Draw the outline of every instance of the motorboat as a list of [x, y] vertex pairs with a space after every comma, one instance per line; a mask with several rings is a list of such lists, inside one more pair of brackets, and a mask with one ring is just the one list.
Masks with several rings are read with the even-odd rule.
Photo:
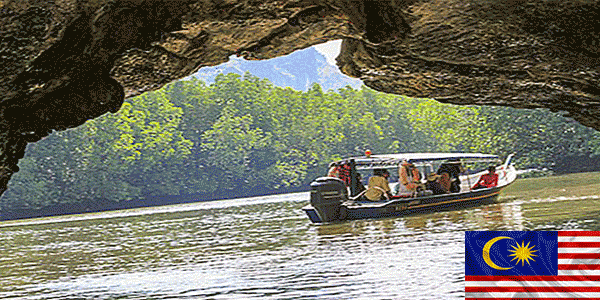
[[[516, 180], [517, 172], [511, 163], [514, 155], [509, 155], [503, 162], [497, 155], [476, 153], [403, 153], [376, 155], [367, 152], [364, 156], [348, 158], [333, 162], [329, 166], [337, 170], [335, 176], [319, 177], [311, 183], [310, 204], [302, 208], [313, 223], [324, 223], [362, 219], [395, 217], [419, 213], [426, 213], [440, 210], [457, 209], [495, 202], [502, 190]], [[378, 201], [370, 201], [364, 197], [365, 185], [369, 178], [375, 170], [385, 170], [389, 177], [390, 190], [397, 190], [399, 176], [402, 165], [407, 163], [413, 165], [421, 175], [421, 183], [425, 183], [430, 174], [438, 174], [441, 169], [449, 165], [460, 166], [460, 174], [456, 178], [460, 188], [440, 194], [435, 194], [429, 190], [423, 189], [409, 193], [393, 192], [385, 199]], [[498, 180], [495, 186], [474, 189], [481, 176], [489, 172], [489, 166], [494, 166]]]

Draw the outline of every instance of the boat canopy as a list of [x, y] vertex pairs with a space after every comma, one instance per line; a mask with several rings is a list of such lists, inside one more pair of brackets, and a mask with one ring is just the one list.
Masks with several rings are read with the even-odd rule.
[[499, 157], [496, 155], [477, 153], [400, 153], [396, 154], [388, 154], [365, 156], [355, 157], [344, 159], [334, 163], [337, 165], [349, 163], [353, 159], [356, 169], [367, 169], [393, 167], [399, 165], [404, 160], [417, 165], [435, 162], [443, 162], [447, 161], [458, 160], [463, 163], [472, 162], [482, 162], [499, 161]]

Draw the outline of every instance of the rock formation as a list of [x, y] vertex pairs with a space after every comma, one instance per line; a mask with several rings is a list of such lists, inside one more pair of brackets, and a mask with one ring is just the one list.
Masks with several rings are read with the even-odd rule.
[[232, 54], [249, 59], [269, 59], [333, 39], [344, 39], [338, 65], [345, 74], [362, 79], [366, 85], [380, 91], [417, 97], [430, 97], [439, 101], [460, 104], [501, 105], [526, 108], [548, 108], [554, 111], [561, 110], [585, 125], [600, 129], [600, 93], [598, 85], [599, 35], [599, 3], [587, 0], [295, 0], [271, 1], [207, 0], [60, 0], [49, 1], [27, 0], [0, 0], [0, 194], [4, 191], [11, 175], [18, 171], [17, 162], [23, 156], [27, 143], [34, 142], [54, 131], [74, 127], [105, 113], [118, 111], [125, 98], [160, 88], [167, 83], [192, 74], [200, 68], [225, 63]]

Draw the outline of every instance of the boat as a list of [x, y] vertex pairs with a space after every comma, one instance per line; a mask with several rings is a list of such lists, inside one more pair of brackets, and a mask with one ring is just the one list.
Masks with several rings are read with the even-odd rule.
[[[511, 162], [514, 154], [509, 155], [503, 162], [497, 155], [474, 153], [400, 153], [394, 154], [372, 155], [367, 151], [364, 156], [348, 158], [333, 162], [329, 165], [339, 171], [336, 177], [330, 176], [320, 177], [311, 182], [310, 204], [302, 208], [313, 223], [325, 223], [363, 219], [395, 217], [419, 213], [427, 213], [441, 210], [458, 209], [495, 202], [502, 190], [516, 180], [517, 173]], [[393, 194], [387, 200], [374, 202], [365, 199], [360, 191], [364, 189], [366, 180], [375, 169], [391, 170], [390, 187], [393, 191], [398, 182], [398, 171], [403, 162], [411, 163], [424, 175], [435, 174], [442, 165], [455, 164], [460, 164], [462, 172], [459, 177], [460, 183], [460, 191], [435, 195], [426, 190], [419, 192]], [[496, 186], [478, 189], [472, 188], [482, 175], [488, 173], [487, 168], [495, 165], [495, 172], [498, 176], [498, 182]], [[361, 181], [361, 175], [365, 181]]]

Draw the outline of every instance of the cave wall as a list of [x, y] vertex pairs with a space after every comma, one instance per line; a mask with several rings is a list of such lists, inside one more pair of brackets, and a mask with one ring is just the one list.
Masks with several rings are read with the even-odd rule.
[[118, 111], [125, 98], [157, 89], [170, 82], [188, 76], [204, 66], [211, 66], [226, 62], [232, 54], [249, 59], [269, 59], [333, 39], [343, 39], [342, 52], [336, 61], [344, 74], [362, 79], [369, 87], [385, 92], [418, 97], [427, 97], [453, 104], [503, 105], [524, 108], [548, 108], [554, 111], [564, 111], [584, 125], [600, 129], [600, 93], [598, 89], [599, 6], [597, 1], [523, 0], [397, 0], [362, 1], [354, 0], [298, 1], [98, 0], [0, 0], [0, 189], [1, 195], [24, 153], [27, 143], [35, 142], [52, 132], [78, 126], [105, 113]]

